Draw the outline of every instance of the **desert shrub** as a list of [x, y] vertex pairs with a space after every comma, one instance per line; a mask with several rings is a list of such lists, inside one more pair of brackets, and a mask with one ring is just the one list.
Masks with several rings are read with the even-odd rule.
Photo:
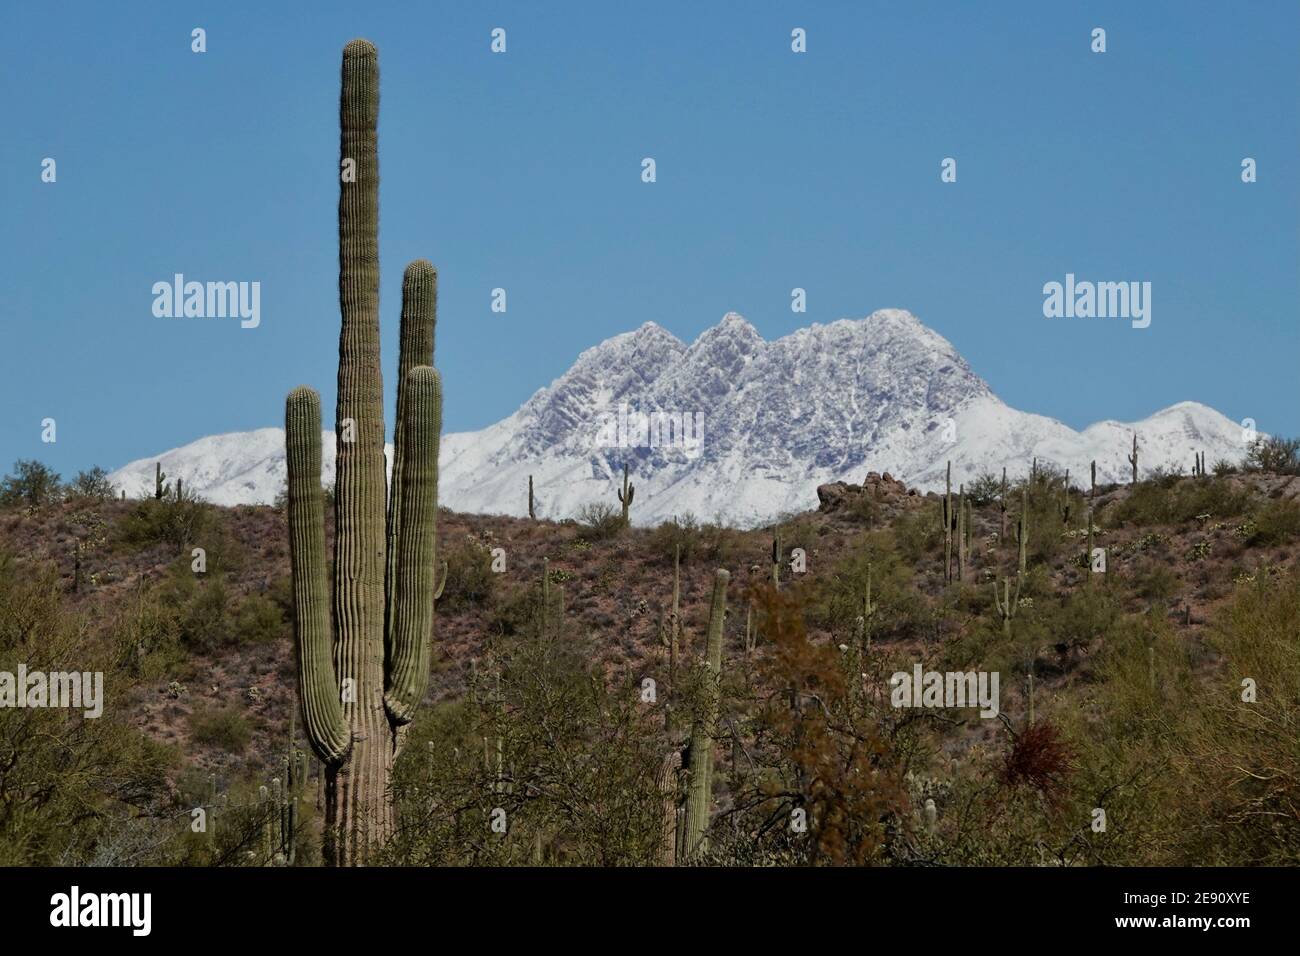
[[1179, 578], [1164, 560], [1139, 559], [1136, 566], [1129, 576], [1134, 593], [1141, 597], [1158, 605], [1165, 603], [1177, 592], [1179, 585]]
[[965, 491], [970, 502], [977, 507], [982, 507], [996, 502], [1001, 495], [1002, 487], [1002, 477], [991, 472], [983, 472], [967, 485]]
[[271, 597], [260, 593], [251, 593], [239, 602], [231, 627], [231, 636], [235, 642], [256, 644], [269, 643], [291, 636], [290, 620], [279, 603]]
[[[576, 633], [552, 640], [529, 635], [495, 642], [480, 668], [492, 693], [420, 710], [394, 773], [394, 792], [403, 825], [387, 849], [388, 861], [408, 865], [525, 865], [532, 863], [609, 866], [656, 863], [663, 835], [663, 804], [656, 782], [668, 745], [663, 738], [662, 716], [638, 704], [633, 684], [594, 678], [589, 662], [598, 658], [598, 645]], [[494, 807], [506, 811], [511, 840], [483, 840]]]
[[112, 500], [117, 497], [117, 488], [108, 480], [108, 474], [100, 466], [95, 466], [88, 470], [80, 471], [67, 488], [68, 495], [100, 501]]
[[579, 536], [587, 541], [603, 541], [612, 539], [625, 529], [620, 510], [605, 502], [594, 502], [584, 505], [579, 511], [578, 518], [580, 523]]
[[0, 505], [10, 506], [19, 504], [34, 507], [46, 504], [59, 499], [62, 493], [59, 474], [38, 461], [21, 459], [16, 462], [13, 473], [0, 480]]
[[682, 563], [688, 562], [702, 550], [703, 542], [700, 526], [694, 515], [690, 512], [661, 523], [651, 531], [648, 546], [652, 553], [660, 560], [668, 564], [673, 563], [675, 551], [679, 549]]
[[252, 733], [248, 720], [236, 707], [230, 706], [218, 708], [201, 708], [194, 711], [189, 718], [191, 736], [194, 741], [203, 745], [217, 747], [232, 753], [242, 753], [251, 741]]
[[1300, 503], [1293, 499], [1280, 499], [1270, 501], [1256, 511], [1247, 522], [1246, 546], [1264, 547], [1279, 545], [1290, 541], [1300, 535]]
[[216, 518], [210, 505], [187, 497], [182, 500], [171, 497], [142, 500], [130, 511], [120, 525], [120, 538], [127, 546], [136, 547], [165, 544], [177, 549], [198, 543], [216, 525]]
[[1068, 778], [1074, 769], [1074, 755], [1072, 747], [1063, 738], [1059, 730], [1049, 721], [1041, 720], [1017, 733], [1005, 754], [1001, 777], [1003, 783], [1011, 787], [1028, 786], [1038, 791], [1051, 802], [1059, 802], [1064, 794]]
[[886, 533], [870, 533], [862, 546], [837, 563], [828, 576], [820, 578], [805, 610], [808, 624], [826, 628], [846, 639], [857, 633], [857, 619], [862, 616], [868, 572], [870, 567], [873, 604], [877, 607], [867, 623], [873, 642], [903, 639], [919, 635], [926, 612], [923, 600], [915, 590], [910, 569], [905, 568]]
[[440, 542], [440, 557], [447, 562], [447, 574], [442, 596], [439, 600], [439, 608], [449, 608], [466, 605], [483, 606], [490, 600], [494, 592], [497, 576], [492, 570], [492, 555], [489, 547], [473, 537], [467, 535]]
[[95, 718], [84, 717], [84, 709], [0, 707], [0, 766], [4, 767], [0, 795], [0, 865], [122, 865], [157, 861], [154, 814], [158, 812], [175, 755], [149, 740], [130, 726], [130, 710], [121, 703], [130, 699], [135, 687], [130, 673], [115, 659], [113, 642], [88, 633], [83, 619], [62, 609], [57, 571], [51, 567], [12, 560], [0, 552], [0, 671], [14, 673], [21, 661], [32, 672], [98, 672], [103, 674], [102, 714]]
[[910, 563], [917, 564], [941, 548], [943, 539], [941, 500], [922, 508], [905, 514], [896, 519], [891, 529], [900, 555]]
[[1116, 526], [1145, 526], [1159, 524], [1178, 524], [1194, 520], [1199, 516], [1208, 514], [1217, 519], [1244, 514], [1252, 505], [1252, 497], [1248, 491], [1234, 487], [1230, 482], [1216, 477], [1208, 481], [1177, 479], [1171, 484], [1142, 483], [1132, 489], [1129, 496], [1114, 508], [1111, 517]]
[[1267, 472], [1292, 475], [1300, 473], [1300, 439], [1290, 439], [1274, 436], [1267, 438], [1256, 439], [1249, 447], [1243, 465], [1243, 470], [1255, 472]]

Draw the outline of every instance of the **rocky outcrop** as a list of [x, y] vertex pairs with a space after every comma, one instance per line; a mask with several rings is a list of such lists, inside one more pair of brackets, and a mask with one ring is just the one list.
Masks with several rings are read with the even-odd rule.
[[852, 484], [841, 481], [820, 485], [817, 489], [820, 512], [831, 513], [851, 508], [864, 496], [877, 501], [893, 501], [918, 495], [917, 489], [910, 489], [902, 482], [896, 479], [889, 473], [869, 472], [862, 484]]

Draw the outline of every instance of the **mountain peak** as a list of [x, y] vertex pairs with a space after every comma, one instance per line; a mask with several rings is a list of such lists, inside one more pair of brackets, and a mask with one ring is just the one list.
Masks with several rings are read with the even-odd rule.
[[[864, 317], [810, 325], [768, 342], [739, 313], [729, 312], [688, 346], [653, 321], [584, 350], [570, 368], [504, 419], [478, 432], [444, 435], [440, 503], [462, 512], [524, 514], [529, 476], [534, 480], [540, 515], [554, 519], [574, 517], [585, 504], [613, 501], [623, 462], [639, 486], [631, 519], [642, 525], [693, 512], [697, 518], [755, 526], [783, 513], [816, 507], [816, 486], [839, 480], [859, 482], [866, 471], [890, 472], [922, 491], [942, 488], [949, 460], [954, 485], [1006, 468], [1012, 477], [1026, 474], [1034, 457], [1083, 476], [1096, 461], [1098, 482], [1128, 480], [1131, 433], [1138, 432], [1143, 470], [1164, 466], [1186, 471], [1194, 452], [1239, 461], [1245, 452], [1241, 426], [1198, 402], [1179, 402], [1139, 422], [1101, 421], [1079, 432], [1054, 419], [1013, 409], [1000, 401], [951, 344], [905, 309], [880, 309]], [[165, 469], [215, 504], [270, 503], [285, 483], [283, 433], [277, 428], [209, 438], [161, 455]], [[157, 454], [125, 466], [109, 478], [132, 494], [150, 493]], [[327, 482], [332, 474], [334, 442], [327, 433], [323, 462]]]

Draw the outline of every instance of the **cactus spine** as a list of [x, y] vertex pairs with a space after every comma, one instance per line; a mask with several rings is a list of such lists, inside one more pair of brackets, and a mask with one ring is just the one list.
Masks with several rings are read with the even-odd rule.
[[629, 480], [628, 465], [624, 462], [622, 487], [618, 491], [618, 497], [622, 510], [622, 522], [624, 527], [630, 527], [630, 519], [629, 512], [634, 497], [635, 487]]
[[724, 568], [715, 571], [715, 581], [709, 620], [706, 652], [703, 712], [695, 722], [690, 743], [690, 776], [685, 822], [685, 857], [689, 862], [708, 850], [705, 834], [708, 827], [711, 801], [713, 760], [713, 740], [719, 711], [723, 626], [726, 604], [726, 592], [730, 576]]
[[362, 864], [393, 827], [389, 788], [393, 762], [427, 684], [434, 611], [438, 459], [442, 401], [440, 376], [432, 366], [436, 275], [427, 261], [412, 263], [404, 280], [393, 491], [390, 499], [385, 474], [382, 378], [379, 352], [378, 267], [377, 50], [366, 40], [353, 40], [343, 50], [340, 114], [340, 164], [355, 169], [355, 178], [342, 177], [338, 210], [341, 322], [338, 372], [336, 521], [333, 604], [336, 635], [330, 632], [321, 484], [321, 414], [318, 394], [303, 386], [291, 391], [286, 402], [288, 506], [300, 697], [308, 741], [325, 766], [325, 860], [334, 865]]
[[1132, 484], [1138, 483], [1138, 446], [1136, 432], [1134, 432], [1132, 440], [1132, 452], [1126, 457], [1132, 468]]

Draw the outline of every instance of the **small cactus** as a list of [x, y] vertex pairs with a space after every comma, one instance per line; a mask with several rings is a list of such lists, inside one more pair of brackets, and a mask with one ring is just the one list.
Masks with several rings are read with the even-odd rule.
[[1005, 541], [1007, 532], [1007, 509], [1006, 502], [1007, 484], [1006, 467], [1003, 467], [998, 500], [999, 508], [1000, 525], [999, 542]]
[[1018, 575], [1016, 579], [1016, 590], [1013, 598], [1010, 591], [1010, 580], [1002, 579], [1002, 594], [999, 595], [997, 582], [992, 583], [995, 597], [995, 606], [1002, 619], [1002, 632], [1005, 637], [1011, 637], [1012, 632], [1011, 623], [1015, 615], [1019, 600], [1022, 578]]
[[1022, 489], [1022, 499], [1017, 531], [1018, 545], [1018, 572], [1021, 576], [1025, 575], [1027, 564], [1027, 540], [1029, 529], [1029, 523], [1027, 505], [1027, 490]]
[[771, 553], [771, 573], [773, 585], [779, 590], [780, 585], [780, 567], [783, 553], [779, 524], [775, 527]]
[[945, 484], [945, 495], [943, 499], [942, 516], [944, 539], [944, 573], [945, 581], [952, 581], [952, 535], [954, 519], [952, 504], [951, 485], [951, 463], [949, 459], [947, 466]]
[[628, 465], [624, 462], [622, 488], [618, 490], [618, 497], [622, 510], [622, 522], [624, 527], [630, 527], [630, 508], [634, 499], [635, 487], [629, 480]]

